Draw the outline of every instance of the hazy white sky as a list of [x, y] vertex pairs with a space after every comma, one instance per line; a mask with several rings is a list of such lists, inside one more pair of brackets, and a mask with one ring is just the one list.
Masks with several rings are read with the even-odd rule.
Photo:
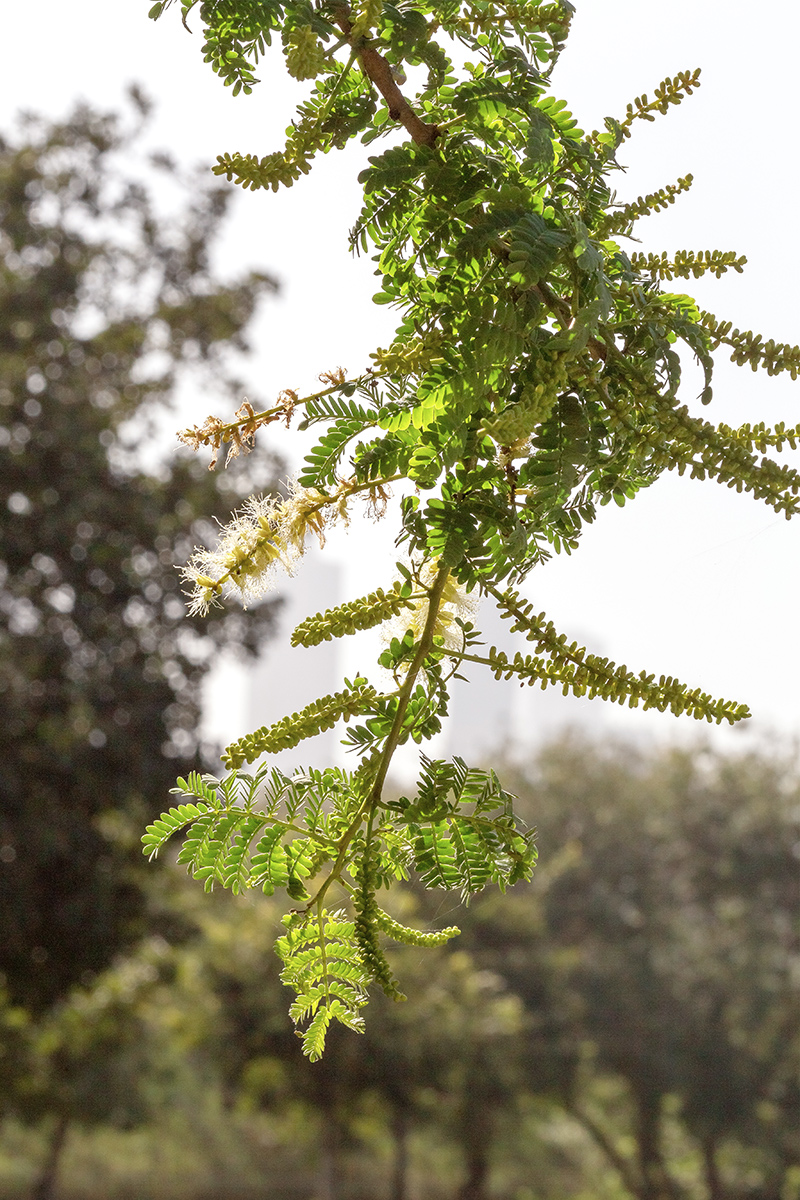
[[[715, 314], [776, 339], [800, 343], [800, 305], [797, 300], [798, 93], [796, 57], [800, 36], [798, 0], [774, 0], [758, 25], [745, 0], [578, 0], [578, 16], [554, 85], [586, 127], [595, 127], [606, 113], [622, 114], [627, 101], [683, 68], [703, 67], [702, 90], [667, 117], [640, 128], [621, 153], [630, 170], [618, 180], [621, 199], [632, 198], [692, 171], [696, 185], [673, 209], [640, 223], [643, 250], [733, 248], [750, 259], [745, 275], [679, 283]], [[800, 520], [789, 523], [752, 500], [715, 485], [668, 477], [623, 510], [604, 508], [576, 556], [554, 562], [530, 579], [526, 590], [562, 629], [628, 666], [672, 674], [727, 698], [747, 701], [754, 713], [752, 732], [800, 730], [798, 595], [800, 588]], [[39, 0], [35, 7], [4, 4], [0, 112], [5, 129], [19, 107], [62, 116], [79, 95], [101, 106], [119, 107], [125, 84], [138, 80], [158, 105], [149, 140], [187, 161], [210, 161], [223, 150], [265, 153], [281, 145], [298, 87], [267, 61], [252, 97], [232, 97], [201, 60], [199, 30], [188, 36], [174, 11], [155, 25], [146, 18], [149, 0]], [[375, 283], [370, 262], [349, 258], [344, 237], [360, 206], [355, 175], [367, 152], [360, 147], [322, 160], [310, 177], [283, 194], [242, 193], [226, 236], [220, 263], [231, 272], [252, 266], [270, 269], [283, 283], [281, 299], [266, 305], [258, 328], [258, 354], [249, 367], [254, 396], [267, 399], [283, 387], [312, 387], [319, 371], [341, 364], [353, 371], [366, 366], [370, 349], [389, 341], [393, 321], [387, 310], [369, 305]], [[800, 383], [753, 374], [721, 361], [710, 419], [800, 423]], [[330, 552], [347, 560], [351, 595], [386, 581], [388, 528], [335, 541]], [[691, 721], [615, 709], [610, 717], [634, 733], [691, 733]], [[206, 414], [206, 397], [197, 400], [197, 419]]]

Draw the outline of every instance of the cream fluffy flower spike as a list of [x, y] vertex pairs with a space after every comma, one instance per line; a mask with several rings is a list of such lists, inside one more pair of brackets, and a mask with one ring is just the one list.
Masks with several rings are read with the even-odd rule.
[[[474, 616], [477, 605], [476, 596], [467, 593], [464, 587], [450, 574], [447, 579], [442, 592], [439, 610], [434, 627], [434, 637], [442, 638], [444, 646], [450, 650], [460, 651], [463, 647], [463, 636], [455, 617], [470, 618]], [[417, 599], [412, 609], [403, 611], [386, 627], [389, 638], [403, 636], [409, 628], [412, 632], [416, 643], [421, 639], [428, 618], [429, 606], [427, 596], [423, 595]], [[426, 563], [414, 573], [423, 589], [430, 589], [437, 575], [439, 567], [438, 558]]]
[[327, 508], [333, 501], [315, 489], [302, 489], [293, 484], [287, 500], [271, 497], [251, 497], [226, 525], [221, 527], [217, 545], [213, 549], [197, 548], [184, 569], [183, 578], [188, 583], [189, 613], [205, 615], [212, 605], [229, 596], [237, 596], [245, 607], [262, 596], [273, 587], [277, 567], [291, 575], [305, 548], [306, 534], [313, 533], [323, 545]]

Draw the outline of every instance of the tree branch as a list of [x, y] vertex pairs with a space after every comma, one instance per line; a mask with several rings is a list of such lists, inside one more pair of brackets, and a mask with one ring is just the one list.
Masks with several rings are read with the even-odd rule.
[[[403, 125], [415, 143], [421, 145], [433, 146], [439, 134], [439, 126], [425, 122], [416, 114], [400, 90], [393, 76], [390, 63], [364, 38], [359, 45], [357, 39], [351, 44], [366, 75], [380, 92], [386, 102], [391, 119]], [[346, 37], [350, 38], [352, 27], [349, 7], [337, 5], [335, 20]]]

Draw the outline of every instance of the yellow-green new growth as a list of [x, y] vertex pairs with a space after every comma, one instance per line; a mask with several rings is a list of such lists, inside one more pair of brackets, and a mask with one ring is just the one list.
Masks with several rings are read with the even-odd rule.
[[374, 688], [368, 685], [365, 679], [357, 678], [347, 690], [324, 697], [310, 704], [300, 711], [283, 718], [271, 726], [265, 726], [229, 745], [223, 753], [222, 761], [229, 770], [240, 768], [244, 763], [253, 763], [264, 753], [274, 754], [293, 747], [303, 740], [331, 728], [341, 717], [346, 720], [368, 708], [377, 695]]
[[444, 945], [453, 938], [460, 935], [460, 929], [456, 926], [450, 926], [439, 930], [427, 931], [417, 930], [401, 924], [380, 908], [376, 908], [374, 919], [377, 927], [394, 941], [401, 944], [425, 947], [434, 947]]
[[324, 48], [310, 24], [292, 29], [286, 39], [286, 62], [289, 73], [296, 79], [301, 81], [317, 77], [326, 67]]
[[483, 423], [485, 431], [501, 446], [510, 446], [528, 437], [538, 425], [547, 420], [555, 406], [559, 393], [565, 388], [568, 378], [566, 365], [560, 360], [553, 365], [552, 373], [540, 381], [525, 386], [519, 400], [494, 419]]
[[511, 632], [520, 632], [549, 658], [524, 657], [517, 653], [512, 660], [493, 646], [485, 658], [473, 657], [491, 667], [497, 679], [517, 677], [521, 684], [560, 685], [563, 693], [600, 698], [635, 708], [641, 703], [645, 709], [653, 708], [679, 715], [683, 713], [719, 724], [725, 719], [731, 724], [750, 716], [747, 706], [731, 701], [713, 698], [699, 688], [691, 689], [674, 678], [642, 672], [635, 674], [605, 658], [589, 653], [575, 642], [570, 643], [542, 613], [536, 614], [534, 607], [510, 589], [502, 593], [490, 587], [503, 618], [511, 620]]
[[408, 598], [411, 590], [410, 584], [396, 581], [389, 593], [380, 588], [364, 597], [344, 604], [307, 618], [296, 627], [291, 636], [291, 645], [311, 647], [332, 639], [375, 627], [406, 609], [413, 607], [413, 602]]
[[312, 913], [290, 914], [282, 920], [287, 931], [276, 943], [276, 952], [285, 964], [281, 976], [282, 981], [295, 990], [298, 996], [290, 1008], [290, 1017], [297, 1025], [311, 1019], [302, 1035], [304, 1051], [311, 1061], [317, 1061], [323, 1053], [328, 1026], [333, 1018], [356, 1032], [363, 1032], [363, 1018], [360, 1011], [367, 1003], [368, 974], [361, 963], [355, 936], [355, 926], [342, 910], [330, 912], [320, 908]]
[[354, 7], [355, 16], [350, 33], [351, 38], [355, 41], [371, 34], [379, 22], [383, 9], [383, 0], [362, 0]]

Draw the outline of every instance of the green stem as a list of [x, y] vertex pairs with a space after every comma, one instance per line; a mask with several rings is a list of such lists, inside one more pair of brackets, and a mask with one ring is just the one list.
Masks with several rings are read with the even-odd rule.
[[[263, 828], [279, 826], [286, 832], [291, 832], [303, 837], [309, 836], [317, 842], [321, 848], [330, 848], [318, 834], [303, 827], [271, 817], [266, 816], [260, 821], [259, 828]], [[231, 804], [218, 811], [218, 815], [225, 817], [233, 816], [238, 818], [249, 811], [237, 805]]]
[[198, 2], [198, 0], [191, 0], [191, 3], [183, 9], [181, 16], [182, 25], [190, 34], [192, 31], [188, 25], [187, 18], [191, 11]]
[[322, 977], [324, 985], [326, 1002], [330, 1000], [330, 996], [327, 965], [327, 959], [324, 928], [323, 911], [320, 897], [320, 899], [317, 904], [317, 920], [319, 939], [320, 955], [322, 962]]
[[440, 132], [451, 128], [463, 122], [466, 118], [466, 114], [463, 113], [445, 122], [438, 123], [438, 128]]
[[[345, 495], [354, 495], [366, 490], [375, 489], [407, 477], [401, 472], [388, 477], [384, 477], [374, 480], [370, 480], [354, 486], [348, 489]], [[318, 507], [321, 508], [327, 503], [332, 503], [337, 501], [342, 497], [335, 495], [320, 503]]]
[[432, 646], [442, 595], [449, 573], [449, 568], [440, 566], [429, 593], [429, 606], [426, 621], [417, 652], [413, 659], [406, 679], [399, 693], [397, 710], [382, 754], [369, 796], [369, 804], [372, 809], [379, 803], [389, 766], [400, 739], [404, 719], [418, 675]]
[[444, 655], [459, 662], [466, 661], [472, 662], [490, 667], [493, 667], [490, 659], [461, 651], [449, 650], [445, 648], [441, 651]]
[[316, 893], [307, 904], [307, 911], [316, 906], [320, 906], [330, 886], [340, 875], [346, 860], [348, 850], [353, 838], [363, 822], [365, 813], [369, 811], [369, 796], [359, 808], [358, 812], [340, 840], [338, 854], [335, 862], [328, 875]]
[[368, 824], [372, 822], [374, 811], [379, 805], [388, 769], [399, 742], [405, 716], [418, 675], [432, 646], [443, 590], [449, 575], [449, 567], [440, 567], [428, 594], [429, 609], [417, 652], [414, 657], [403, 685], [398, 694], [398, 706], [380, 758], [373, 783], [364, 802], [340, 841], [338, 856], [329, 874], [317, 892], [308, 903], [307, 910], [320, 905], [331, 884], [338, 879], [345, 864], [349, 847], [366, 816]]
[[[357, 52], [352, 50], [347, 62], [337, 80], [331, 92], [322, 108], [318, 112], [315, 120], [311, 128], [311, 132], [318, 128], [327, 116], [350, 71], [351, 67], [357, 56]], [[338, 45], [342, 45], [348, 39], [344, 39]]]
[[[223, 444], [227, 444], [231, 439], [230, 435], [253, 422], [262, 425], [286, 415], [287, 409], [285, 402], [260, 412], [219, 426], [218, 430]], [[349, 385], [359, 386], [384, 377], [384, 372], [373, 371], [368, 374], [362, 375], [352, 380], [346, 380], [294, 401], [292, 407], [299, 407], [338, 391]]]
[[[525, 639], [535, 643], [541, 652], [553, 656], [552, 645], [548, 645], [548, 639], [529, 617], [518, 607], [507, 599], [505, 595], [484, 581], [483, 589], [494, 597], [500, 607], [519, 622], [520, 626], [527, 629], [533, 636]], [[581, 668], [586, 666], [585, 660], [571, 653], [566, 645], [558, 644], [557, 658]], [[494, 670], [498, 669], [499, 664], [494, 664], [489, 660], [474, 656], [463, 656], [488, 666]], [[510, 663], [502, 668], [503, 672], [513, 668]], [[606, 678], [610, 677], [608, 672], [598, 672]]]

